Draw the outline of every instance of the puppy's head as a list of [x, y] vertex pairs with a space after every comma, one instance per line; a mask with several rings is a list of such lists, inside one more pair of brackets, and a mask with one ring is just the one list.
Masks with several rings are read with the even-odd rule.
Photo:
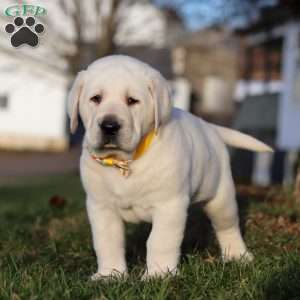
[[78, 123], [79, 113], [86, 129], [86, 141], [89, 147], [94, 150], [103, 155], [114, 154], [132, 154], [137, 147], [142, 138], [152, 129], [156, 130], [169, 119], [172, 107], [167, 83], [160, 73], [152, 68], [148, 65], [130, 57], [124, 56], [109, 56], [96, 61], [89, 66], [87, 70], [81, 72], [77, 75], [68, 97], [68, 112], [71, 119], [71, 132], [75, 133]]

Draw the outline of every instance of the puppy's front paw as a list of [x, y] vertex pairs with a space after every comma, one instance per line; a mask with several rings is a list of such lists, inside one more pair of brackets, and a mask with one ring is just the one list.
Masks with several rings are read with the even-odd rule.
[[123, 279], [127, 276], [127, 272], [125, 271], [121, 271], [121, 272], [114, 269], [113, 270], [99, 271], [98, 272], [94, 274], [90, 277], [91, 281], [108, 280], [118, 280]]
[[240, 261], [243, 262], [250, 262], [254, 260], [254, 256], [251, 252], [247, 251], [240, 257]]
[[97, 281], [102, 279], [106, 277], [104, 276], [100, 273], [96, 272], [98, 273], [94, 273], [90, 278], [91, 281]]
[[253, 261], [254, 257], [252, 253], [248, 251], [244, 251], [246, 252], [231, 252], [223, 254], [222, 258], [224, 262], [233, 261], [238, 261], [244, 263], [250, 262]]
[[168, 270], [156, 269], [150, 269], [146, 271], [145, 272], [142, 277], [142, 280], [146, 281], [146, 280], [158, 278], [162, 279], [168, 277], [177, 275], [177, 268], [176, 268], [172, 270], [171, 271], [167, 269]]

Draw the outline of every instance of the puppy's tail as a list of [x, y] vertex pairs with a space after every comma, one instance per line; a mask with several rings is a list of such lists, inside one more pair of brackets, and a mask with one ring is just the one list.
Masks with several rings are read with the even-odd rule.
[[231, 146], [239, 148], [244, 149], [250, 150], [258, 152], [273, 152], [273, 149], [264, 143], [248, 135], [235, 130], [212, 124], [211, 124], [221, 137], [225, 143]]

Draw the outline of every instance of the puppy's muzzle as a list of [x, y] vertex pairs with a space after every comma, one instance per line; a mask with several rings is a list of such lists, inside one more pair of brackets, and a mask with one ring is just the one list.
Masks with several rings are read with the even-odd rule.
[[121, 127], [120, 123], [119, 123], [115, 117], [111, 116], [106, 116], [100, 124], [99, 122], [99, 126], [102, 132], [105, 136], [116, 136], [119, 131]]

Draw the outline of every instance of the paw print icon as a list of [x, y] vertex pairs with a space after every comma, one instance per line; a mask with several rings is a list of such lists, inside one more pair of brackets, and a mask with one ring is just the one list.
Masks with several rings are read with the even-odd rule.
[[24, 44], [26, 44], [32, 47], [34, 47], [38, 45], [39, 41], [39, 35], [43, 33], [45, 30], [45, 28], [43, 24], [39, 23], [36, 24], [36, 20], [32, 17], [27, 17], [26, 20], [24, 18], [20, 17], [16, 17], [13, 22], [14, 23], [10, 23], [5, 26], [5, 31], [12, 36], [10, 37], [11, 45], [16, 48]]

